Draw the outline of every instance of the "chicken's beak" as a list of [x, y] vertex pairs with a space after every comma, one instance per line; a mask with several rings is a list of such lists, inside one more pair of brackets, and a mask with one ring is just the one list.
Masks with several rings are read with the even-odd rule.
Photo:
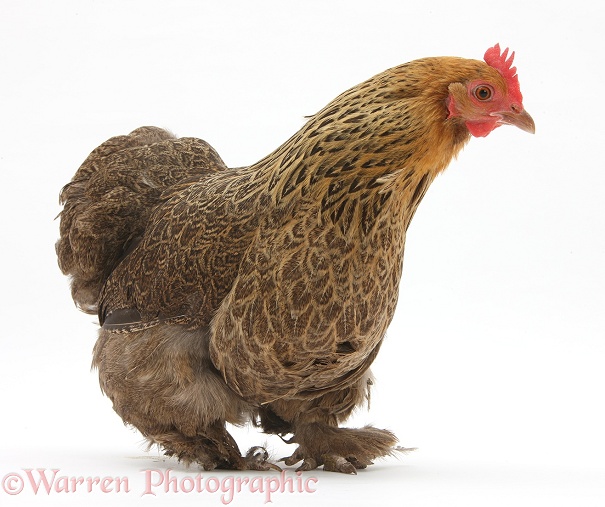
[[529, 133], [535, 134], [535, 124], [532, 118], [524, 109], [519, 112], [512, 112], [507, 111], [495, 113], [499, 118], [498, 123], [503, 124], [512, 125], [517, 127]]

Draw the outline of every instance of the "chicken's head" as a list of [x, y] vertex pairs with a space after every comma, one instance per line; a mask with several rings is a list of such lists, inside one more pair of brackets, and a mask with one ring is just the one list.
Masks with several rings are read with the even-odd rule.
[[534, 121], [524, 108], [515, 66], [512, 67], [514, 52], [508, 57], [508, 48], [501, 53], [499, 43], [487, 50], [484, 56], [486, 67], [482, 76], [464, 83], [458, 82], [449, 85], [448, 108], [449, 114], [448, 119], [457, 117], [463, 120], [470, 133], [476, 137], [485, 137], [493, 130], [503, 124], [507, 124], [516, 126], [527, 132], [534, 133], [535, 129]]

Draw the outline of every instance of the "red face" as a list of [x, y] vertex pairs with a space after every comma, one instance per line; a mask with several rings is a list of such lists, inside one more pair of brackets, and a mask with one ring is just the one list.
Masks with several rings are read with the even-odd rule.
[[470, 133], [476, 137], [483, 137], [502, 124], [514, 125], [530, 133], [535, 133], [535, 126], [532, 118], [524, 109], [516, 69], [513, 65], [514, 52], [510, 53], [508, 47], [502, 52], [499, 43], [485, 51], [484, 60], [487, 65], [483, 70], [481, 79], [476, 79], [467, 84], [459, 83], [452, 83], [448, 88], [450, 94], [447, 102], [449, 113], [448, 118], [459, 117], [463, 119]]
[[506, 124], [514, 125], [530, 133], [535, 133], [535, 126], [532, 118], [524, 109], [521, 101], [507, 93], [501, 87], [499, 83], [482, 80], [475, 80], [465, 85], [458, 83], [453, 83], [449, 88], [450, 93], [448, 103], [449, 117], [459, 117], [463, 119], [470, 133], [476, 137], [485, 137], [493, 130], [501, 125]]

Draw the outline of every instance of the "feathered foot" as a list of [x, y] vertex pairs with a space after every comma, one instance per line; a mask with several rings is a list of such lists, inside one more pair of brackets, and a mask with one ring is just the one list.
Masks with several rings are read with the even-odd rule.
[[372, 464], [375, 458], [392, 454], [395, 450], [394, 446], [398, 440], [389, 430], [383, 430], [368, 426], [358, 429], [332, 427], [321, 423], [312, 423], [296, 429], [296, 433], [290, 441], [300, 445], [290, 457], [282, 458], [286, 465], [294, 465], [302, 460], [302, 464], [298, 467], [296, 471], [308, 471], [323, 465], [323, 470], [351, 474], [356, 474], [358, 469], [363, 469]]
[[150, 440], [163, 448], [165, 455], [176, 458], [187, 465], [194, 463], [201, 465], [206, 471], [217, 469], [244, 470], [256, 470], [261, 471], [274, 470], [281, 471], [280, 467], [268, 461], [269, 453], [262, 447], [256, 446], [249, 449], [246, 456], [242, 457], [238, 447], [232, 436], [223, 428], [208, 428], [207, 434], [190, 437], [176, 432], [153, 436]]
[[166, 456], [174, 457], [187, 465], [194, 463], [201, 465], [205, 470], [209, 471], [216, 468], [225, 469], [246, 470], [246, 464], [233, 437], [223, 428], [214, 427], [206, 428], [205, 433], [193, 436], [188, 436], [176, 431], [150, 436], [150, 441], [161, 446]]

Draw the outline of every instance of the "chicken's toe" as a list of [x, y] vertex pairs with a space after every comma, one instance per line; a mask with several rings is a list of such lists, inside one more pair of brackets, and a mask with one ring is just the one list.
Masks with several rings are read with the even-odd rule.
[[324, 465], [323, 470], [357, 475], [356, 468], [364, 468], [367, 466], [355, 460], [361, 466], [356, 466], [350, 460], [338, 455], [334, 454], [324, 454], [323, 457]]
[[304, 459], [302, 464], [296, 469], [296, 472], [301, 472], [313, 470], [317, 468], [319, 464], [317, 462], [314, 458], [310, 457]]
[[269, 455], [265, 448], [258, 446], [254, 446], [249, 449], [244, 458], [247, 468], [247, 469], [251, 470], [266, 471], [270, 470], [283, 471], [280, 467], [275, 464], [268, 461]]

